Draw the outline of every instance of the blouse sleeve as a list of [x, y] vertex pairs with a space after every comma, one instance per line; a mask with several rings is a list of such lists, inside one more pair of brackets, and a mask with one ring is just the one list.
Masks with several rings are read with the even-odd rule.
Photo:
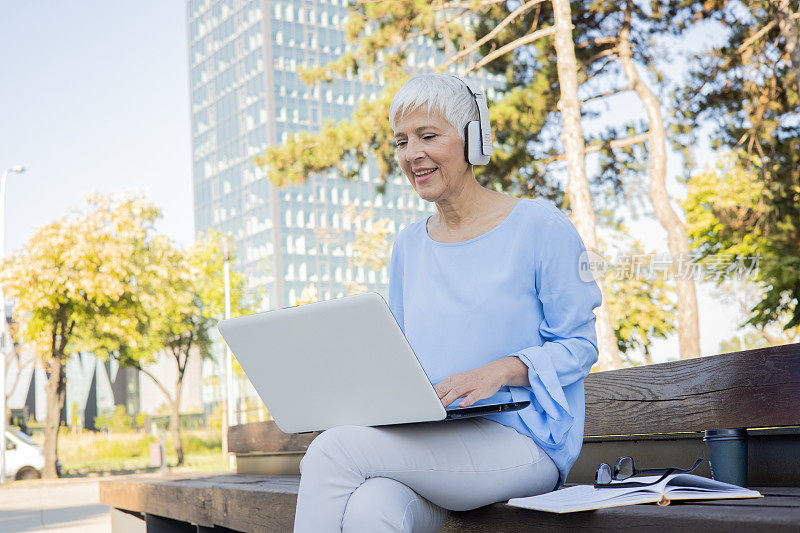
[[404, 334], [405, 334], [403, 307], [403, 266], [401, 253], [400, 239], [398, 235], [393, 245], [389, 267], [389, 307], [394, 317]]
[[[586, 377], [598, 357], [594, 309], [602, 303], [601, 291], [594, 280], [583, 281], [579, 274], [579, 262], [585, 247], [576, 229], [565, 215], [556, 208], [541, 234], [547, 236], [543, 249], [538, 250], [535, 262], [535, 282], [543, 312], [543, 319], [537, 327], [544, 344], [525, 348], [510, 355], [517, 356], [528, 368], [530, 387], [510, 387], [514, 401], [530, 400], [533, 408], [520, 411], [521, 418], [539, 417], [544, 424], [534, 424], [550, 428], [550, 436], [546, 443], [555, 446], [563, 442], [574, 422], [573, 413], [564, 393], [564, 388]], [[534, 421], [525, 421], [530, 427]]]

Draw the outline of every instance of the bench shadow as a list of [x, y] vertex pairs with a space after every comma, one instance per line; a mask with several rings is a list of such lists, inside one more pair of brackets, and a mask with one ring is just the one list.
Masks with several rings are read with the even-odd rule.
[[79, 526], [80, 522], [109, 513], [109, 506], [100, 504], [89, 504], [76, 506], [44, 509], [31, 509], [19, 510], [9, 509], [0, 511], [0, 531], [12, 531], [16, 532], [33, 531], [62, 527], [74, 527]]

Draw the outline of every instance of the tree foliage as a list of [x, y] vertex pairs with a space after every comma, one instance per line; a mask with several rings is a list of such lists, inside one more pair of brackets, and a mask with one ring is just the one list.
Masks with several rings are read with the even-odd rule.
[[[788, 312], [789, 320], [783, 326], [790, 328], [800, 325], [800, 163], [800, 123], [797, 119], [800, 63], [798, 59], [797, 28], [800, 15], [797, 3], [778, 0], [742, 0], [722, 3], [724, 8], [699, 14], [697, 18], [713, 20], [725, 29], [725, 40], [692, 57], [689, 79], [685, 87], [675, 94], [675, 141], [683, 147], [693, 147], [700, 125], [708, 121], [712, 126], [710, 132], [712, 147], [735, 149], [735, 160], [724, 160], [723, 165], [732, 170], [732, 177], [741, 180], [744, 171], [760, 199], [756, 205], [745, 196], [746, 211], [723, 206], [728, 199], [718, 198], [724, 204], [703, 216], [718, 219], [717, 224], [701, 245], [705, 253], [720, 253], [728, 248], [756, 246], [761, 256], [759, 277], [765, 282], [763, 298], [753, 307], [751, 323], [763, 325], [778, 321]], [[731, 244], [731, 238], [742, 244]]]
[[159, 208], [143, 197], [89, 195], [84, 209], [73, 211], [61, 219], [38, 229], [21, 250], [12, 254], [3, 262], [0, 283], [14, 300], [16, 320], [22, 326], [22, 338], [41, 360], [47, 375], [47, 417], [45, 425], [45, 477], [54, 477], [60, 413], [64, 403], [65, 389], [64, 363], [71, 353], [98, 348], [95, 333], [121, 331], [133, 325], [142, 300], [140, 259], [153, 232], [153, 225], [160, 213]]
[[[776, 220], [776, 191], [761, 178], [760, 170], [766, 165], [755, 153], [748, 156], [744, 148], [722, 156], [715, 164], [696, 174], [688, 182], [688, 195], [683, 203], [692, 247], [700, 256], [700, 262], [706, 264], [723, 260], [742, 262], [755, 270], [755, 279], [763, 289], [763, 294], [748, 311], [750, 318], [746, 323], [762, 328], [766, 326], [778, 324], [785, 329], [795, 328], [799, 325], [797, 305], [800, 261], [800, 256], [787, 245], [786, 236], [797, 233], [797, 221]], [[731, 276], [732, 272], [717, 280], [720, 285]]]
[[650, 347], [654, 340], [665, 338], [676, 331], [676, 305], [670, 297], [674, 290], [673, 283], [669, 282], [663, 274], [650, 270], [649, 266], [656, 258], [654, 252], [646, 253], [641, 242], [627, 236], [627, 230], [624, 225], [618, 224], [613, 233], [618, 252], [619, 261], [614, 268], [606, 271], [604, 279], [611, 293], [615, 295], [609, 306], [618, 346], [623, 358], [632, 364], [635, 360], [634, 352], [639, 351], [643, 354], [645, 364], [653, 364]]
[[[218, 231], [199, 236], [193, 245], [183, 250], [164, 238], [154, 240], [148, 250], [147, 262], [158, 267], [147, 269], [149, 277], [142, 281], [142, 285], [152, 288], [159, 297], [145, 300], [134, 323], [113, 342], [105, 345], [106, 349], [114, 347], [113, 355], [124, 366], [135, 367], [152, 379], [166, 397], [171, 409], [170, 425], [179, 464], [183, 464], [183, 452], [179, 422], [181, 391], [188, 364], [195, 353], [202, 359], [212, 357], [210, 331], [224, 315], [224, 293], [222, 240]], [[238, 315], [250, 310], [244, 300], [246, 280], [241, 274], [231, 271], [231, 314]], [[172, 391], [147, 368], [158, 356], [166, 356], [175, 362], [176, 376]]]

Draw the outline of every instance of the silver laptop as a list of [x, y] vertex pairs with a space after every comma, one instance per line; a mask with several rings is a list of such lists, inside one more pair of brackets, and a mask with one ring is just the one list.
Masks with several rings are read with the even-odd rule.
[[445, 409], [382, 296], [372, 292], [224, 320], [217, 326], [279, 428], [286, 433], [299, 433], [323, 430], [345, 424], [372, 426], [445, 420], [522, 409], [531, 402], [524, 402], [474, 406], [457, 409]]

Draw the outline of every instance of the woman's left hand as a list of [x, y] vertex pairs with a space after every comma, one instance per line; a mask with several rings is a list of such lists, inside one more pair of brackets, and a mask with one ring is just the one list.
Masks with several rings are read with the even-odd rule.
[[436, 384], [434, 388], [444, 407], [448, 406], [459, 398], [466, 397], [458, 406], [467, 407], [479, 400], [493, 396], [501, 387], [507, 384], [506, 380], [509, 368], [509, 358], [505, 357], [468, 371], [453, 374]]

